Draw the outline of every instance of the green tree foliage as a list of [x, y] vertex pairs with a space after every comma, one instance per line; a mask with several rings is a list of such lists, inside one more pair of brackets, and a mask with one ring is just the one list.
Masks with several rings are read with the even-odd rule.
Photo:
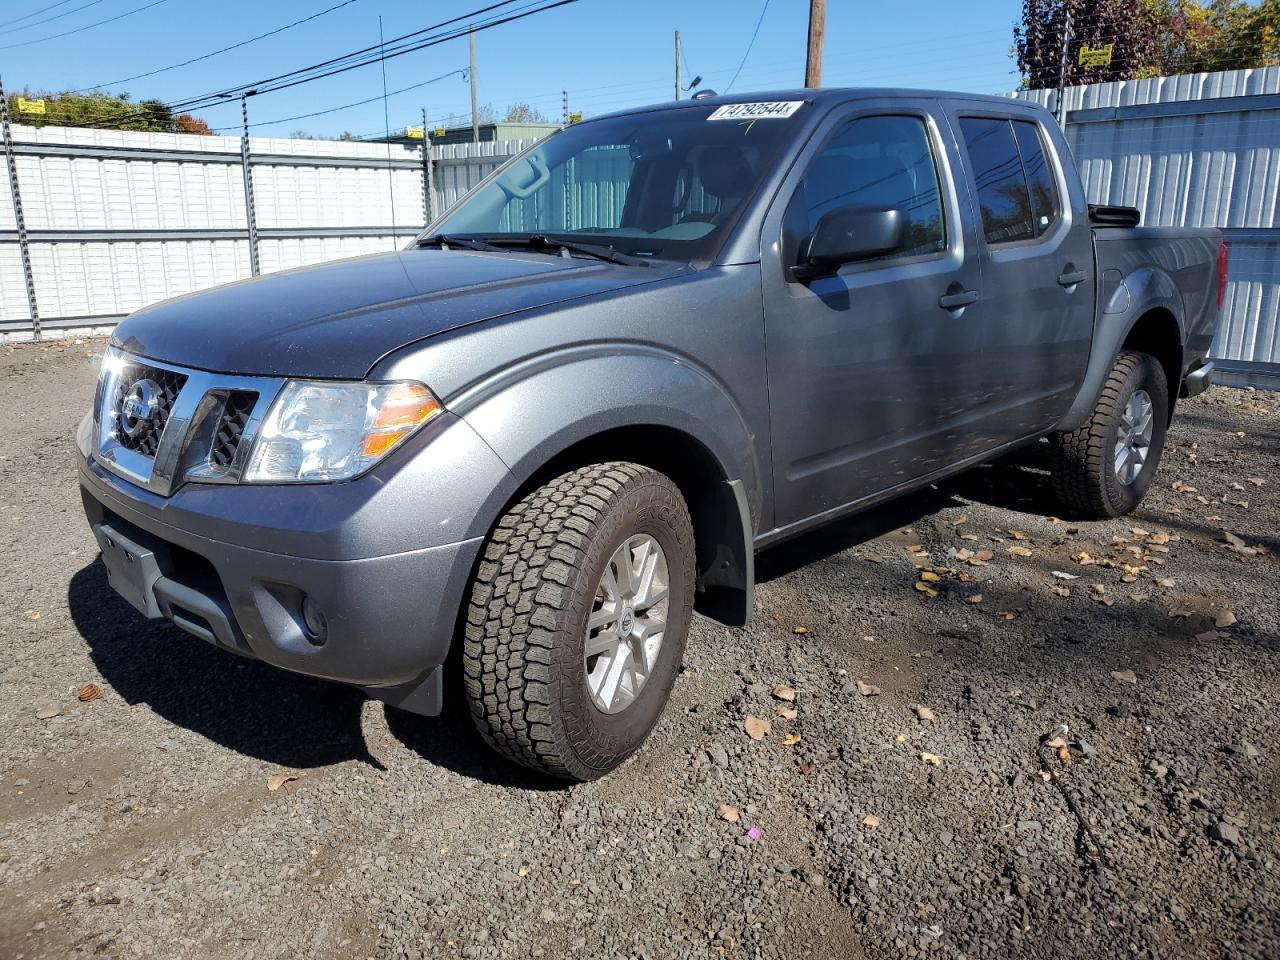
[[[210, 135], [209, 125], [188, 113], [176, 115], [159, 100], [131, 100], [128, 93], [113, 94], [98, 89], [88, 93], [52, 93], [45, 91], [35, 92], [28, 89], [9, 95], [9, 116], [16, 123], [23, 123], [35, 127], [79, 127], [94, 126], [114, 130], [146, 130]], [[29, 101], [44, 100], [44, 114], [18, 110], [18, 97]]]
[[[1014, 27], [1015, 50], [1025, 87], [1036, 89], [1058, 85], [1064, 27], [1069, 13], [1072, 27], [1065, 74], [1067, 85], [1166, 75], [1280, 65], [1280, 0], [1263, 0], [1254, 4], [1243, 0], [1024, 0], [1023, 17]], [[1110, 64], [1084, 67], [1079, 62], [1081, 48], [1097, 49], [1114, 43]]]

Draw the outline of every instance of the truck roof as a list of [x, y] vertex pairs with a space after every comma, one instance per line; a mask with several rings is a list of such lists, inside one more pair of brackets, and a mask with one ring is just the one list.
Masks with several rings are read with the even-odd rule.
[[590, 118], [594, 120], [666, 109], [691, 108], [695, 106], [802, 100], [821, 107], [865, 99], [946, 99], [985, 102], [994, 105], [1038, 106], [1030, 101], [1018, 100], [1005, 96], [925, 89], [865, 87], [838, 87], [818, 89], [797, 88], [719, 95], [697, 99], [686, 99], [648, 104], [624, 109]]

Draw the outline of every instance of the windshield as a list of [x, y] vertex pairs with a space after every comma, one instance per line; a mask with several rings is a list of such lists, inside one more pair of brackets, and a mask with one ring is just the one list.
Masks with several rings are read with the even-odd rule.
[[619, 253], [638, 257], [687, 261], [711, 260], [797, 121], [798, 102], [677, 108], [578, 123], [539, 143], [434, 225], [431, 233], [488, 240], [540, 236], [606, 245]]

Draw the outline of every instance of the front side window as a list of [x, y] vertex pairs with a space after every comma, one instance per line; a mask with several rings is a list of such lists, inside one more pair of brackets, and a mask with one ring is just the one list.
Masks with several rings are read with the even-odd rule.
[[971, 174], [977, 193], [985, 239], [990, 244], [1002, 244], [1034, 239], [1036, 235], [1030, 197], [1019, 151], [1008, 119], [965, 117], [960, 119], [961, 130], [970, 158]]
[[437, 233], [491, 241], [534, 235], [605, 245], [630, 256], [687, 261], [710, 259], [717, 251], [781, 148], [793, 136], [803, 111], [741, 119], [713, 106], [692, 106], [576, 123], [536, 145], [496, 178], [467, 197], [434, 228]]
[[824, 146], [807, 172], [788, 211], [788, 232], [797, 236], [811, 234], [824, 214], [848, 205], [873, 210], [899, 210], [907, 221], [901, 248], [885, 256], [900, 257], [937, 253], [945, 248], [945, 232], [937, 169], [924, 119], [912, 116], [880, 116], [855, 119]]

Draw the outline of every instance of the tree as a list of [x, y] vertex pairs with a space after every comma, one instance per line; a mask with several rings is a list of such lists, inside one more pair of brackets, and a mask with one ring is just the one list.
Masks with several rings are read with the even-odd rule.
[[508, 107], [504, 120], [510, 123], [547, 123], [548, 119], [542, 112], [524, 102], [518, 102]]
[[[1072, 27], [1065, 76], [1068, 85], [1166, 75], [1280, 65], [1280, 0], [1263, 0], [1255, 5], [1243, 0], [1024, 0], [1023, 16], [1014, 29], [1015, 50], [1025, 86], [1034, 89], [1058, 85], [1064, 24], [1069, 10]], [[1114, 43], [1110, 65], [1089, 67], [1079, 65], [1081, 47], [1095, 49]]]
[[[153, 99], [133, 102], [128, 93], [112, 94], [98, 90], [85, 94], [68, 91], [57, 93], [45, 91], [33, 92], [28, 88], [9, 97], [10, 114], [16, 122], [37, 126], [94, 126], [111, 129], [170, 132], [177, 131], [207, 135], [211, 132], [206, 122], [187, 114], [175, 117], [171, 109], [161, 101]], [[26, 100], [44, 100], [44, 113], [18, 112], [18, 96]]]
[[[1014, 26], [1015, 50], [1025, 86], [1034, 89], [1058, 86], [1060, 72], [1063, 38], [1068, 12], [1071, 20], [1071, 32], [1066, 61], [1065, 82], [1070, 85], [1127, 79], [1155, 61], [1158, 27], [1152, 4], [1139, 0], [1024, 0], [1022, 21]], [[1114, 43], [1111, 63], [1105, 66], [1083, 66], [1078, 62], [1081, 47], [1098, 48]]]

